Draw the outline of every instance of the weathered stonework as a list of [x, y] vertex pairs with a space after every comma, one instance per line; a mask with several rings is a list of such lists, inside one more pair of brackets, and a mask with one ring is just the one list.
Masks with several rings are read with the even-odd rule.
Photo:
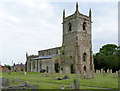
[[61, 47], [58, 47], [50, 49], [38, 51], [38, 55], [32, 55], [28, 56], [28, 54], [26, 54], [27, 64], [27, 71], [39, 72], [41, 68], [47, 70], [48, 73], [52, 73], [53, 71], [54, 70], [59, 71], [57, 70], [61, 71], [67, 75], [71, 73], [81, 73], [81, 75], [83, 78], [85, 73], [88, 78], [93, 78], [94, 76], [94, 68], [92, 52], [92, 32], [91, 34], [92, 28], [91, 30], [92, 26], [91, 15], [91, 9], [89, 12], [89, 16], [84, 15], [79, 12], [78, 9], [78, 5], [76, 2], [76, 9], [75, 13], [67, 17], [65, 17], [65, 9], [63, 12], [63, 42]]

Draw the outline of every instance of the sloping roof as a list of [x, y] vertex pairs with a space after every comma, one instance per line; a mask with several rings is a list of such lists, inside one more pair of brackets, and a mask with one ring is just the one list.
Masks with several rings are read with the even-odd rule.
[[55, 56], [57, 56], [57, 54], [54, 54], [54, 55], [42, 56], [34, 58], [32, 58], [32, 60], [36, 60], [43, 59], [49, 59]]

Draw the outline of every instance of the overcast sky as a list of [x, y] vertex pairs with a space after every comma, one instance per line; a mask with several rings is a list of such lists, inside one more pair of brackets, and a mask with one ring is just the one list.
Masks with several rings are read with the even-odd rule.
[[[62, 45], [62, 13], [64, 8], [66, 12], [66, 16], [73, 14], [75, 11], [75, 2], [37, 2], [32, 0], [28, 1], [20, 2], [1, 2], [0, 5], [0, 56], [0, 61], [2, 61], [2, 64], [12, 64], [12, 61], [16, 63], [25, 63], [26, 59], [24, 58], [27, 51], [29, 55], [38, 53], [38, 50], [41, 50], [51, 48], [58, 47]], [[92, 27], [92, 33], [93, 53], [94, 53], [98, 52], [100, 47], [101, 47], [105, 44], [111, 43], [118, 44], [118, 3], [116, 2], [79, 2], [79, 9], [80, 13], [82, 13], [88, 15], [90, 7], [92, 10], [92, 22], [93, 20]]]

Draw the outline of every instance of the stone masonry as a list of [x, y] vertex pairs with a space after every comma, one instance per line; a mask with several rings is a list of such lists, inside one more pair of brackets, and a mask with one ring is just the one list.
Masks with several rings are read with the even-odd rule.
[[66, 17], [65, 14], [65, 9], [63, 12], [63, 23], [62, 21], [63, 29], [63, 42], [61, 47], [58, 47], [50, 49], [38, 51], [38, 55], [28, 55], [28, 53], [26, 53], [27, 65], [27, 71], [39, 72], [42, 69], [44, 69], [48, 71], [48, 73], [52, 73], [54, 69], [56, 73], [57, 72], [61, 70], [62, 70], [62, 72], [66, 74], [75, 73], [86, 73], [89, 78], [93, 78], [94, 74], [94, 68], [92, 52], [92, 31], [92, 23], [91, 18], [92, 20], [91, 13], [91, 8], [89, 11], [89, 16], [81, 14], [78, 9], [78, 3], [76, 3], [76, 8], [75, 12], [71, 15]]

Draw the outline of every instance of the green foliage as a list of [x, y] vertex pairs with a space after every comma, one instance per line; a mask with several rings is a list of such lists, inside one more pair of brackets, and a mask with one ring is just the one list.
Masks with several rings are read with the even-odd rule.
[[120, 65], [119, 67], [120, 63], [120, 59], [119, 61], [120, 55], [120, 47], [114, 44], [107, 44], [103, 46], [102, 45], [102, 49], [101, 47], [98, 53], [97, 53], [93, 56], [94, 58], [95, 69], [99, 69], [103, 68], [105, 70], [109, 69], [113, 69], [113, 71], [118, 71], [116, 70], [120, 69]]
[[3, 65], [10, 70], [11, 68], [11, 66], [9, 65], [5, 65], [7, 64]]
[[21, 71], [24, 71], [25, 68], [23, 67], [22, 66]]

